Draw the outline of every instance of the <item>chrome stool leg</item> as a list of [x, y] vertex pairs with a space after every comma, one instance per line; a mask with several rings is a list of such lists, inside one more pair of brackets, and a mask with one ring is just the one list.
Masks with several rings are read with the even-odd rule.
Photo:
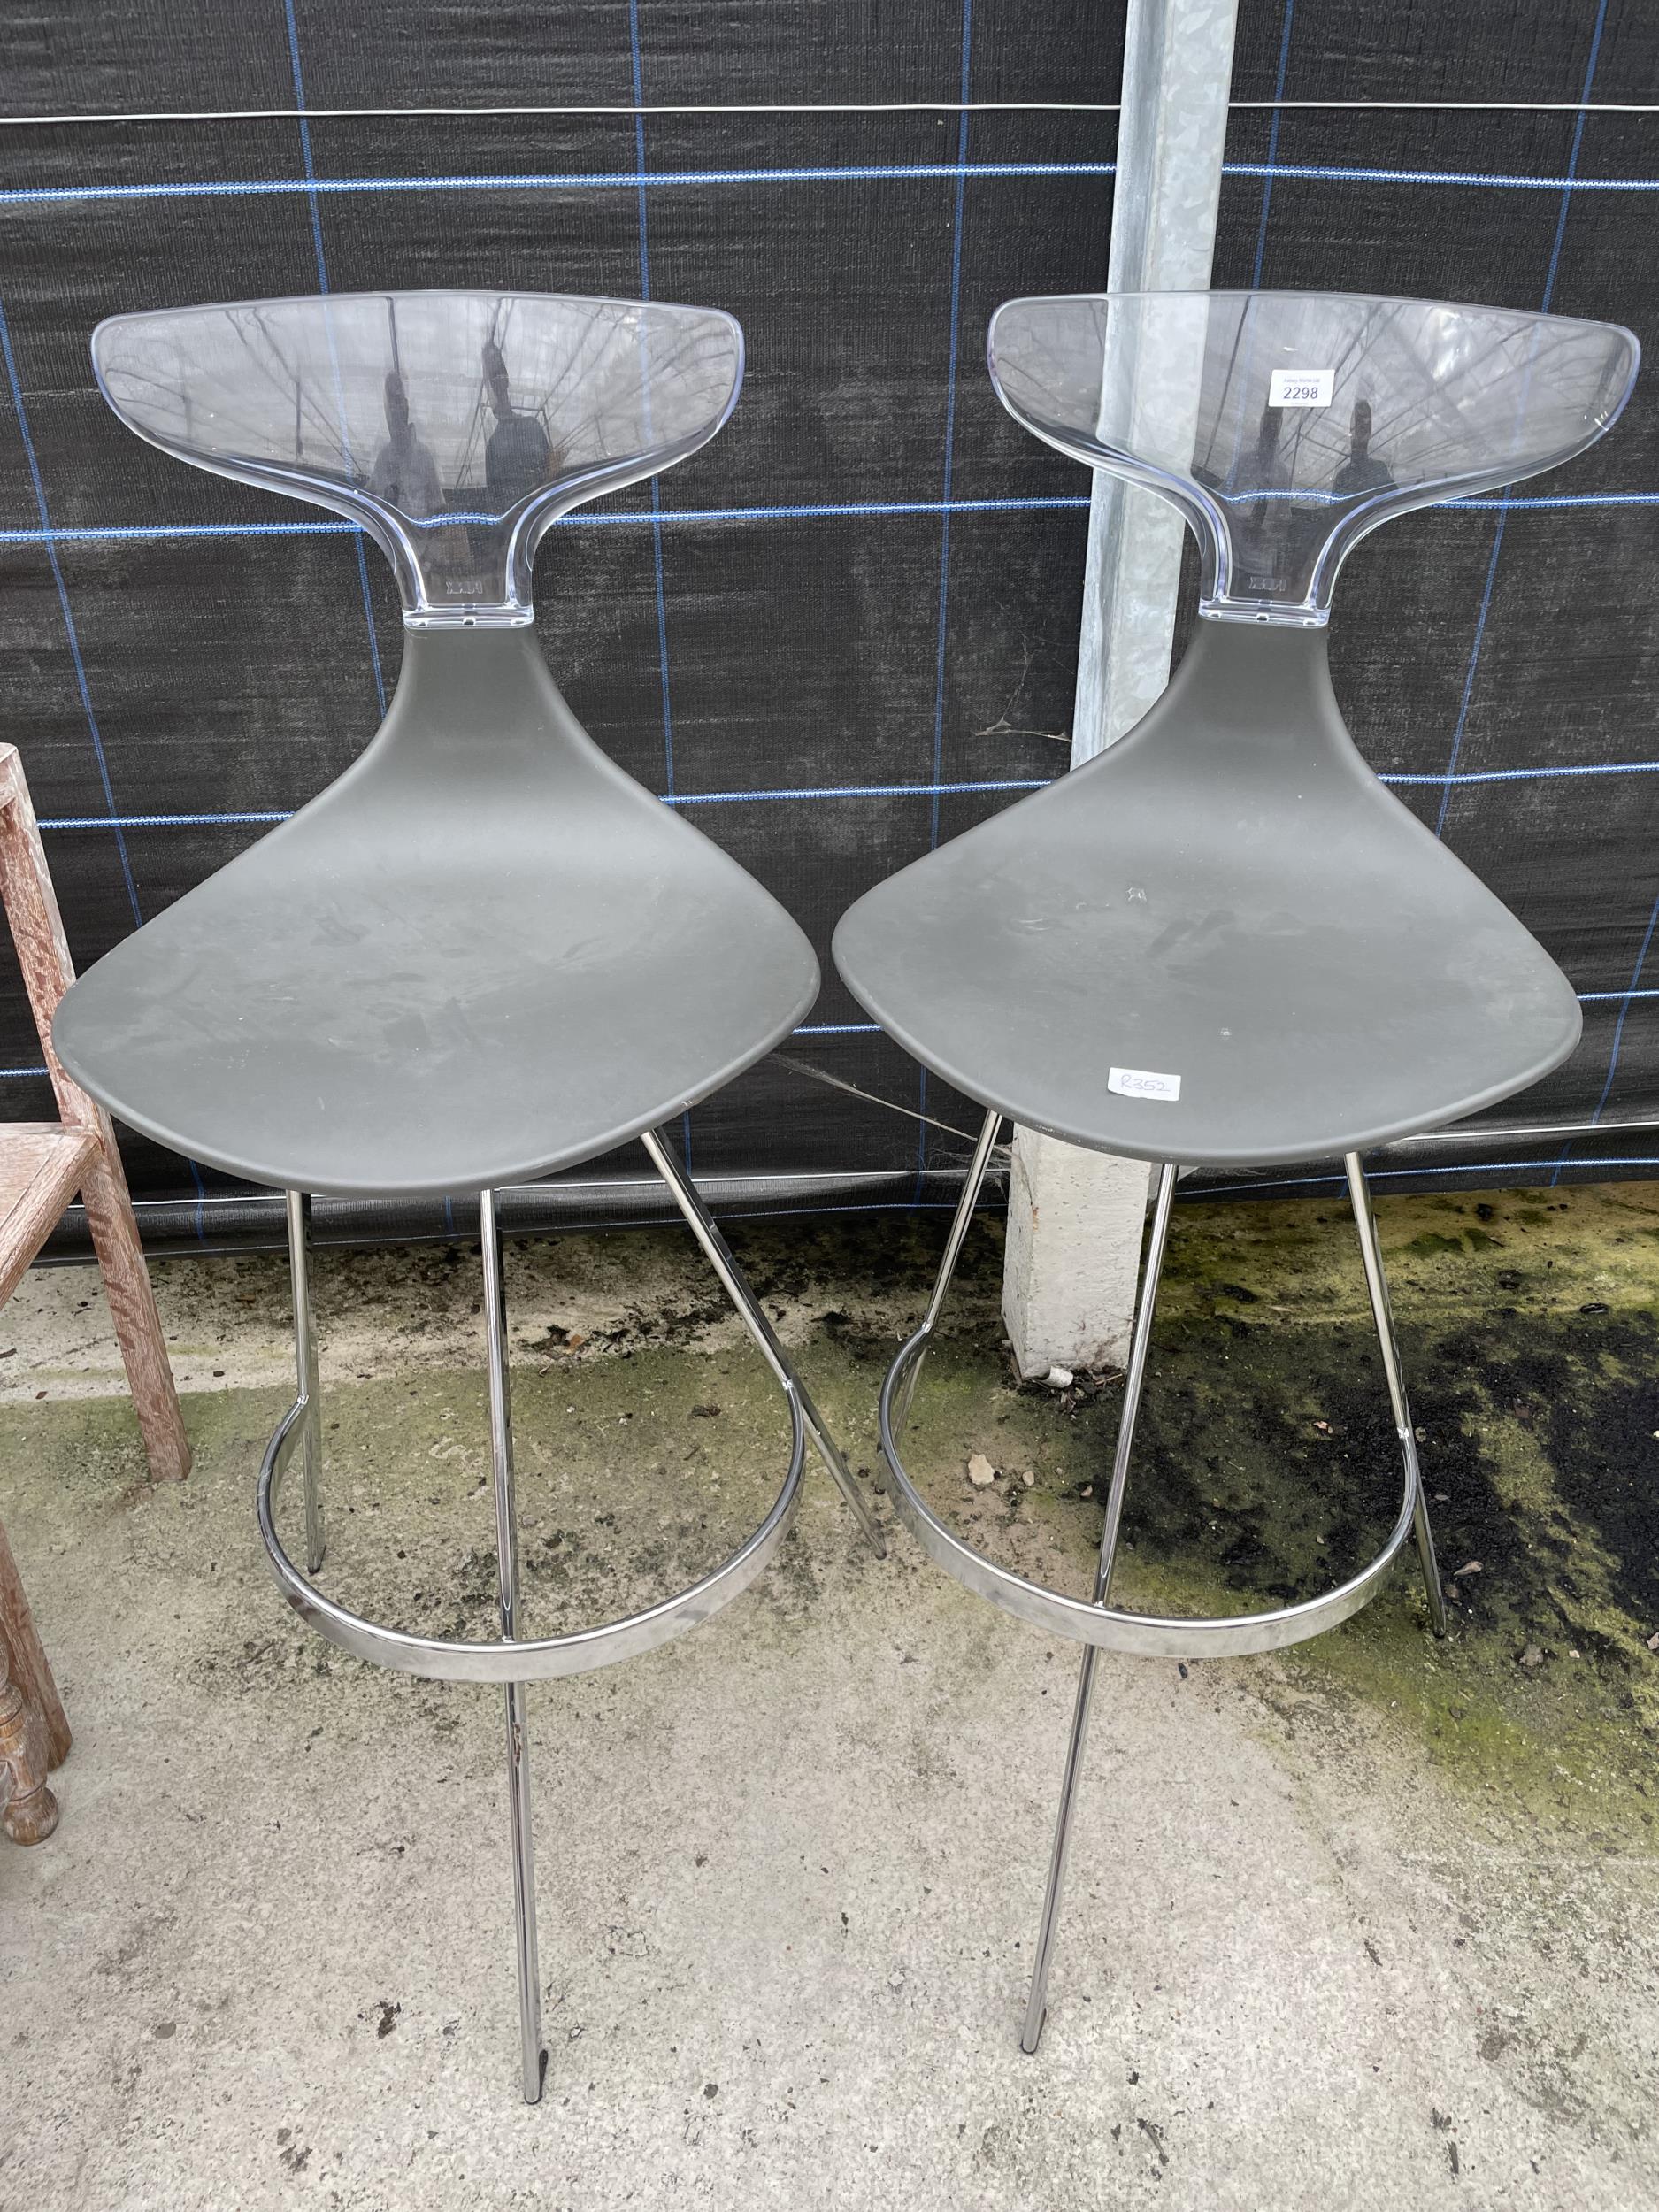
[[906, 1469], [900, 1447], [919, 1365], [926, 1356], [988, 1164], [1001, 1118], [994, 1110], [986, 1118], [951, 1230], [941, 1272], [924, 1320], [895, 1357], [883, 1386], [879, 1413], [895, 1510], [931, 1557], [973, 1593], [1051, 1634], [1071, 1637], [1085, 1647], [1021, 2047], [1034, 2053], [1043, 2029], [1046, 1996], [1093, 1693], [1098, 1648], [1189, 1661], [1248, 1655], [1288, 1647], [1352, 1617], [1374, 1594], [1415, 1532], [1434, 1629], [1443, 1630], [1444, 1615], [1409, 1403], [1404, 1391], [1368, 1191], [1358, 1156], [1347, 1156], [1349, 1185], [1401, 1455], [1402, 1486], [1398, 1512], [1381, 1550], [1337, 1586], [1316, 1596], [1263, 1611], [1198, 1618], [1136, 1613], [1112, 1607], [1110, 1592], [1136, 1420], [1144, 1385], [1152, 1325], [1178, 1174], [1172, 1163], [1156, 1167], [1152, 1212], [1093, 1597], [1089, 1601], [1031, 1582], [966, 1544], [934, 1513]]
[[[541, 2100], [547, 2058], [542, 2039], [526, 1684], [511, 1682], [504, 1686], [515, 1928], [518, 1980], [524, 2098], [532, 2105]], [[489, 1410], [503, 1640], [517, 1641], [519, 1560], [513, 1461], [503, 1267], [493, 1190], [479, 1194]]]
[[692, 1181], [660, 1130], [646, 1130], [640, 1139], [739, 1315], [780, 1383], [796, 1396], [808, 1433], [823, 1464], [833, 1479], [877, 1557], [886, 1558], [886, 1545], [878, 1523], [822, 1417]]
[[1386, 1276], [1384, 1272], [1368, 1183], [1359, 1154], [1350, 1153], [1344, 1158], [1350, 1197], [1363, 1257], [1369, 1296], [1395, 1425], [1408, 1479], [1415, 1497], [1414, 1535], [1425, 1585], [1432, 1626], [1436, 1636], [1444, 1636], [1447, 1627], [1444, 1596], [1417, 1458], [1415, 1428], [1402, 1378]]
[[321, 1449], [320, 1404], [317, 1350], [311, 1302], [309, 1262], [311, 1202], [309, 1195], [291, 1189], [286, 1194], [298, 1401], [302, 1434], [303, 1487], [305, 1518], [307, 1571], [314, 1575], [323, 1563], [325, 1540], [319, 1491]]
[[970, 1226], [1003, 1117], [995, 1109], [987, 1112], [966, 1173], [930, 1302], [918, 1331], [919, 1346], [902, 1383], [894, 1414], [894, 1429], [902, 1432], [908, 1420], [919, 1373]]
[[[1175, 1166], [1164, 1162], [1155, 1171], [1152, 1220], [1136, 1314], [1092, 1601], [1096, 1607], [1106, 1604], [1114, 1565], [1135, 1428], [1144, 1382], [1155, 1310], [1177, 1179]], [[1046, 2016], [1046, 1996], [1099, 1650], [1091, 1643], [1083, 1655], [1021, 2047], [1028, 2055], [1037, 2051]]]
[[427, 1636], [374, 1623], [329, 1596], [294, 1563], [278, 1531], [278, 1514], [286, 1479], [296, 1463], [314, 1472], [321, 1425], [308, 1280], [304, 1201], [290, 1193], [288, 1207], [299, 1379], [298, 1392], [270, 1439], [261, 1463], [257, 1494], [257, 1525], [273, 1578], [294, 1613], [337, 1647], [370, 1663], [429, 1679], [500, 1684], [505, 1691], [514, 1910], [519, 1983], [522, 2093], [533, 2104], [542, 2096], [547, 2058], [542, 2041], [526, 1707], [526, 1685], [580, 1673], [649, 1651], [710, 1618], [745, 1589], [776, 1555], [794, 1517], [803, 1477], [808, 1432], [798, 1388], [780, 1352], [772, 1363], [790, 1423], [788, 1462], [780, 1487], [760, 1523], [731, 1555], [687, 1587], [618, 1619], [546, 1638], [521, 1638], [518, 1619], [518, 1563], [502, 1260], [494, 1193], [480, 1193], [490, 1422], [503, 1634], [498, 1641], [471, 1641]]

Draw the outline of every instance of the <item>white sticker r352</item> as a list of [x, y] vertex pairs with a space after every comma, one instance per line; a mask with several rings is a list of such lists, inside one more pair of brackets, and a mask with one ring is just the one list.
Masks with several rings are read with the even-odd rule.
[[1108, 1090], [1127, 1097], [1169, 1102], [1179, 1101], [1182, 1080], [1179, 1074], [1115, 1067], [1109, 1070]]
[[1334, 369], [1313, 370], [1275, 369], [1270, 373], [1269, 405], [1277, 408], [1328, 408], [1333, 398]]

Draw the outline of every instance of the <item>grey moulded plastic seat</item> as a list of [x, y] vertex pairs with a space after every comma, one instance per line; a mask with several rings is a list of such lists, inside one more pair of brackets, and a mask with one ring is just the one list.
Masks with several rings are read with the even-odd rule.
[[[1014, 417], [1061, 452], [1163, 496], [1199, 541], [1200, 612], [1192, 642], [1166, 690], [1134, 728], [1068, 774], [873, 888], [841, 921], [833, 956], [854, 996], [920, 1062], [988, 1109], [926, 1317], [892, 1365], [881, 1405], [895, 1506], [935, 1559], [994, 1602], [1087, 1646], [1023, 2045], [1036, 2049], [1096, 1655], [1101, 1647], [1190, 1658], [1267, 1650], [1318, 1633], [1363, 1605], [1415, 1532], [1435, 1628], [1444, 1609], [1361, 1156], [1377, 1144], [1467, 1116], [1534, 1082], [1570, 1055], [1581, 1032], [1576, 995], [1555, 963], [1503, 904], [1377, 780], [1346, 731], [1327, 672], [1326, 626], [1337, 570], [1364, 534], [1406, 510], [1506, 485], [1572, 457], [1611, 426], [1629, 395], [1640, 357], [1632, 334], [1614, 326], [1490, 309], [1355, 296], [1179, 293], [1015, 299], [993, 317], [988, 352], [995, 387]], [[1384, 1550], [1336, 1589], [1274, 1611], [1195, 1622], [1127, 1613], [1107, 1603], [1171, 1200], [1181, 1166], [1256, 1164], [1343, 1157], [1402, 1455], [1404, 1494]], [[972, 1551], [928, 1507], [898, 1449], [918, 1377], [1004, 1115], [1075, 1144], [1156, 1163], [1140, 1300], [1092, 1602], [1040, 1588]]]
[[[358, 522], [391, 560], [404, 610], [404, 662], [384, 726], [354, 765], [295, 816], [108, 954], [63, 999], [53, 1038], [65, 1064], [119, 1119], [202, 1162], [287, 1191], [300, 1393], [265, 1455], [258, 1518], [277, 1583], [303, 1618], [344, 1649], [403, 1671], [505, 1684], [525, 2095], [534, 2101], [543, 2081], [523, 1686], [644, 1651], [711, 1615], [759, 1573], [787, 1532], [810, 1439], [879, 1552], [872, 1515], [660, 1126], [766, 1055], [812, 1004], [819, 978], [811, 949], [789, 916], [741, 866], [611, 762], [578, 725], [544, 665], [533, 628], [532, 562], [548, 525], [580, 502], [641, 480], [699, 449], [735, 406], [744, 363], [741, 328], [723, 312], [659, 303], [479, 291], [311, 297], [127, 315], [98, 326], [93, 362], [109, 404], [142, 437], [196, 465], [319, 503]], [[784, 1391], [793, 1428], [791, 1462], [771, 1512], [738, 1552], [690, 1588], [626, 1619], [534, 1640], [522, 1636], [496, 1191], [640, 1138]], [[449, 1643], [365, 1621], [321, 1589], [320, 1416], [307, 1272], [308, 1196], [310, 1193], [479, 1195], [503, 1640]], [[282, 1479], [296, 1455], [304, 1474], [305, 1569], [292, 1560], [277, 1527]]]

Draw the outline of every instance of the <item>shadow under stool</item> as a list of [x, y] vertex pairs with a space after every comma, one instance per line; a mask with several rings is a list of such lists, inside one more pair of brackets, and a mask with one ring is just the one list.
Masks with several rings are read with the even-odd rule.
[[[804, 1015], [819, 987], [814, 954], [790, 917], [740, 865], [614, 764], [580, 728], [548, 673], [532, 626], [532, 561], [548, 525], [579, 503], [643, 480], [703, 446], [734, 407], [744, 364], [740, 326], [723, 312], [649, 303], [472, 291], [302, 298], [123, 316], [99, 326], [92, 347], [102, 391], [127, 426], [178, 459], [327, 507], [359, 524], [393, 563], [406, 624], [403, 667], [384, 726], [357, 761], [298, 813], [106, 956], [63, 1000], [53, 1033], [65, 1065], [117, 1116], [154, 1140], [232, 1174], [286, 1191], [299, 1392], [264, 1455], [257, 1520], [276, 1581], [296, 1613], [357, 1657], [418, 1676], [504, 1685], [524, 2096], [535, 2102], [544, 2078], [524, 1686], [642, 1654], [714, 1615], [760, 1573], [787, 1532], [810, 1440], [878, 1555], [884, 1548], [869, 1506], [664, 1132], [664, 1125], [767, 1055]], [[686, 1590], [620, 1620], [548, 1638], [524, 1635], [497, 1193], [638, 1139], [782, 1389], [793, 1440], [780, 1488], [761, 1524], [731, 1556]], [[325, 1592], [321, 1418], [307, 1263], [309, 1194], [474, 1196], [478, 1206], [502, 1640], [448, 1641], [375, 1624]], [[303, 1565], [280, 1532], [278, 1502], [296, 1459], [303, 1487]]]
[[[1443, 1601], [1362, 1156], [1372, 1147], [1475, 1113], [1540, 1079], [1573, 1051], [1581, 1019], [1571, 986], [1520, 921], [1373, 776], [1346, 730], [1326, 666], [1326, 625], [1337, 569], [1363, 535], [1404, 511], [1505, 485], [1571, 457], [1609, 427], [1630, 394], [1639, 349], [1622, 327], [1548, 316], [1356, 296], [1215, 292], [1022, 298], [1000, 307], [990, 326], [991, 378], [1014, 418], [1060, 452], [1166, 500], [1198, 540], [1201, 606], [1192, 641], [1165, 692], [1136, 726], [1095, 757], [876, 887], [842, 918], [833, 956], [856, 999], [926, 1067], [987, 1109], [931, 1302], [885, 1379], [879, 1419], [895, 1508], [927, 1552], [969, 1588], [1028, 1622], [1085, 1646], [1021, 2047], [1038, 2048], [1099, 1651], [1193, 1659], [1271, 1651], [1330, 1629], [1363, 1606], [1414, 1538], [1433, 1628], [1444, 1630]], [[1334, 1590], [1271, 1610], [1194, 1620], [1139, 1614], [1109, 1601], [1171, 1204], [1182, 1168], [1257, 1166], [1342, 1158], [1402, 1466], [1400, 1507], [1382, 1550]], [[926, 1502], [900, 1455], [911, 1400], [1004, 1116], [1078, 1146], [1153, 1163], [1149, 1225], [1092, 1599], [1040, 1587], [965, 1545]]]

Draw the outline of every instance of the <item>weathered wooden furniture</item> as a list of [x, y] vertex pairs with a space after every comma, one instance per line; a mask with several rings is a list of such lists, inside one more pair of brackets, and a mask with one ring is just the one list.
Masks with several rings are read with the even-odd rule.
[[[62, 1118], [58, 1122], [0, 1124], [0, 1303], [9, 1297], [77, 1189], [81, 1194], [151, 1472], [157, 1479], [180, 1479], [188, 1472], [190, 1455], [151, 1287], [109, 1118], [65, 1072], [52, 1047], [50, 1023], [74, 973], [17, 749], [0, 744], [0, 894]], [[0, 1528], [0, 1799], [5, 1832], [19, 1842], [41, 1841], [56, 1825], [57, 1807], [44, 1778], [66, 1755], [72, 1738], [4, 1532]]]
[[44, 1840], [58, 1825], [58, 1806], [46, 1778], [65, 1757], [73, 1740], [57, 1688], [33, 1623], [4, 1528], [0, 1526], [0, 1824], [13, 1841], [27, 1844]]

